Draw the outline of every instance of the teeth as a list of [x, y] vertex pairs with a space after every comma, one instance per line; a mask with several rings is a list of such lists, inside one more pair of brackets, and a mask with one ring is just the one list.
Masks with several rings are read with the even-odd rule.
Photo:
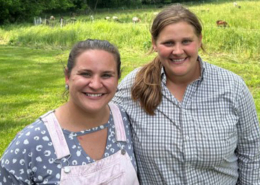
[[186, 59], [172, 59], [173, 62], [181, 62], [185, 60]]
[[103, 95], [101, 94], [88, 94], [86, 93], [87, 96], [95, 97], [99, 97]]

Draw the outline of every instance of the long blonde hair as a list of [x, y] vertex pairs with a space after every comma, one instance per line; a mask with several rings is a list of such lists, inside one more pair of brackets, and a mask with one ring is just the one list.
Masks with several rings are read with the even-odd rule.
[[[158, 56], [149, 63], [142, 67], [140, 71], [137, 74], [133, 85], [131, 91], [132, 99], [135, 101], [139, 101], [141, 106], [147, 114], [151, 115], [155, 115], [155, 110], [162, 100], [161, 72], [162, 66]], [[200, 22], [196, 15], [186, 8], [179, 4], [177, 5], [173, 5], [168, 7], [160, 12], [155, 18], [152, 25], [150, 32], [152, 36], [153, 41], [157, 41], [160, 33], [166, 26], [179, 22], [186, 22], [194, 27], [195, 33], [199, 38], [202, 32], [202, 27]], [[201, 46], [202, 50], [204, 48]]]

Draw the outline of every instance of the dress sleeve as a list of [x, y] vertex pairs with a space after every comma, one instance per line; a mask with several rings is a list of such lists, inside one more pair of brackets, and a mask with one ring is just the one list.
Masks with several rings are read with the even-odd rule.
[[12, 184], [19, 185], [29, 185], [33, 184], [32, 181], [31, 177], [30, 177], [32, 172], [29, 168], [29, 160], [24, 154], [23, 156], [24, 151], [29, 148], [25, 148], [19, 147], [22, 142], [24, 142], [22, 137], [18, 138], [20, 134], [18, 134], [6, 150], [0, 161], [0, 185], [14, 185]]
[[241, 185], [260, 185], [260, 134], [259, 123], [255, 106], [253, 98], [249, 90], [244, 82], [242, 82], [239, 88], [238, 96], [237, 101], [238, 102], [237, 107], [237, 111], [239, 116], [238, 127], [238, 146], [236, 151], [238, 158], [239, 177], [238, 184]]
[[29, 185], [33, 184], [29, 181], [31, 180], [25, 180], [21, 178], [18, 179], [15, 175], [15, 173], [14, 175], [11, 169], [9, 172], [9, 170], [4, 167], [6, 166], [1, 166], [0, 169], [0, 184], [3, 185], [14, 185], [12, 184], [19, 185]]

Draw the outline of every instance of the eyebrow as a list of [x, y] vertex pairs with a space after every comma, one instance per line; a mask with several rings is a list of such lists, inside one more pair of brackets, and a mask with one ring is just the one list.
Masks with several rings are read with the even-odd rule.
[[85, 69], [81, 69], [77, 71], [77, 73], [86, 72], [93, 72], [91, 70]]
[[[86, 69], [80, 69], [82, 70], [78, 70], [77, 73], [87, 72], [91, 72], [92, 74], [92, 70]], [[102, 73], [109, 73], [116, 74], [116, 72], [114, 71], [102, 71]]]
[[191, 40], [195, 37], [184, 37], [183, 40]]
[[[167, 38], [163, 40], [162, 43], [167, 42], [173, 42], [177, 41], [171, 38]], [[195, 38], [191, 36], [192, 37], [184, 37], [180, 40], [192, 40]]]

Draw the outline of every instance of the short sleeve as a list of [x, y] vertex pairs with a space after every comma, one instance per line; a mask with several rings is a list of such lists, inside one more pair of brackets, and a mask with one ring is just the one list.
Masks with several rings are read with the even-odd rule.
[[30, 177], [32, 173], [33, 172], [29, 170], [28, 165], [30, 163], [28, 158], [23, 155], [27, 149], [28, 148], [25, 148], [21, 147], [23, 142], [24, 142], [20, 136], [20, 132], [14, 139], [9, 146], [1, 159], [0, 170], [0, 185], [12, 185], [10, 184], [21, 185], [25, 184], [29, 185], [32, 184], [31, 181]]

